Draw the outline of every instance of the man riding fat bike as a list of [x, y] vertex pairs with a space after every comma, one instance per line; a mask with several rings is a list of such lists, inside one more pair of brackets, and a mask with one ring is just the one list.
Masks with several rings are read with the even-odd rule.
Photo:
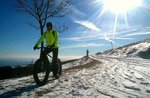
[[47, 56], [46, 55], [51, 52], [52, 52], [53, 56], [52, 60], [53, 70], [54, 74], [53, 74], [56, 79], [60, 78], [59, 77], [58, 72], [58, 66], [57, 62], [58, 58], [58, 51], [59, 47], [58, 40], [58, 33], [57, 31], [53, 29], [53, 24], [50, 22], [49, 22], [46, 24], [47, 30], [40, 38], [33, 48], [34, 50], [38, 48], [38, 47], [44, 40], [45, 38], [46, 42], [46, 49], [45, 47], [41, 55], [43, 60], [46, 60], [47, 58]]

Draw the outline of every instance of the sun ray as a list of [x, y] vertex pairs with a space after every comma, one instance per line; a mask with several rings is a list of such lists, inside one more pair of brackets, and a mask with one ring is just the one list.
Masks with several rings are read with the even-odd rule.
[[102, 15], [107, 11], [103, 8], [102, 10], [96, 19], [96, 20], [100, 19]]
[[142, 0], [103, 0], [103, 10], [101, 10], [101, 11], [97, 18], [96, 19], [96, 24], [99, 23], [100, 19], [103, 15], [105, 12], [110, 11], [114, 13], [115, 14], [115, 18], [113, 26], [113, 33], [112, 40], [116, 39], [115, 38], [116, 33], [117, 35], [117, 29], [119, 25], [117, 25], [118, 21], [119, 21], [118, 18], [119, 16], [120, 18], [122, 14], [123, 16], [127, 31], [129, 28], [128, 21], [126, 13], [130, 10], [135, 8], [139, 6], [141, 6]]
[[[129, 13], [133, 11], [133, 10], [137, 10], [134, 8], [141, 7], [142, 7], [142, 0], [95, 0], [98, 2], [94, 4], [102, 4], [101, 9], [98, 9], [98, 11], [92, 15], [91, 16], [88, 20], [93, 20], [94, 18], [95, 24], [96, 25], [100, 25], [105, 26], [106, 24], [106, 29], [108, 28], [108, 32], [112, 31], [111, 32], [112, 35], [108, 38], [107, 34], [103, 34], [105, 35], [104, 39], [106, 40], [114, 43], [115, 39], [117, 39], [118, 34], [119, 30], [129, 30], [130, 29], [128, 21], [127, 13]], [[122, 28], [124, 29], [121, 28], [122, 24], [120, 20], [121, 19], [123, 19], [123, 25], [124, 25], [126, 26]], [[106, 19], [105, 14], [107, 17], [108, 15], [107, 20]], [[108, 21], [108, 23], [107, 22], [103, 22], [103, 21]], [[107, 14], [110, 13], [110, 16]], [[111, 16], [111, 15], [115, 15], [116, 16]], [[112, 28], [111, 31], [109, 28]], [[111, 24], [108, 24], [109, 22]], [[144, 7], [146, 7], [145, 5]], [[107, 27], [108, 25], [109, 27]], [[123, 18], [120, 18], [121, 17]], [[103, 19], [104, 17], [104, 20]]]
[[123, 15], [124, 17], [124, 19], [126, 26], [127, 31], [129, 28], [127, 17], [125, 12]]
[[94, 18], [101, 10], [97, 10], [99, 11], [96, 11], [93, 15], [88, 18], [88, 20], [90, 20]]
[[106, 11], [104, 8], [103, 9], [97, 17], [96, 20], [96, 24], [95, 22], [96, 25], [99, 24], [102, 18], [102, 17]]
[[117, 32], [116, 33], [117, 27], [118, 14], [116, 14], [115, 19], [113, 31], [113, 41], [115, 37], [115, 36]]

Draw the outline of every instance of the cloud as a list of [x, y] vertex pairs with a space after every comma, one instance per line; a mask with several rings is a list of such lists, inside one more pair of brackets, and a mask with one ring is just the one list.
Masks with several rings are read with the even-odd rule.
[[132, 38], [120, 37], [115, 37], [115, 39], [124, 40], [132, 40], [136, 38]]
[[67, 49], [74, 48], [78, 48], [91, 47], [99, 47], [104, 45], [105, 44], [100, 44], [92, 43], [88, 43], [86, 44], [81, 44], [75, 45], [65, 46], [61, 48], [63, 49]]
[[80, 41], [91, 40], [100, 39], [101, 38], [102, 40], [102, 36], [95, 35], [91, 36], [92, 35], [88, 36], [89, 35], [85, 36], [81, 36], [75, 37], [65, 38], [61, 38], [59, 39], [65, 40], [76, 41]]
[[[112, 33], [106, 33], [108, 34], [103, 33], [105, 34], [101, 34], [97, 35], [99, 34], [95, 35], [91, 36], [92, 35], [82, 36], [84, 35], [76, 37], [64, 38], [59, 38], [62, 40], [77, 41], [78, 42], [83, 41], [87, 41], [100, 40], [100, 39], [105, 40], [111, 42], [113, 42], [114, 44], [113, 38], [114, 34]], [[114, 39], [123, 40], [131, 40], [135, 38], [131, 38], [123, 36], [119, 36], [116, 34], [114, 38]]]
[[[150, 32], [149, 32], [150, 31], [150, 27], [136, 28], [136, 29], [126, 30], [126, 31], [119, 32], [117, 36], [121, 38], [126, 38], [126, 39], [130, 39], [129, 37], [133, 36], [131, 37], [140, 36], [140, 35], [150, 35]], [[131, 39], [132, 39], [132, 38]], [[133, 39], [134, 39], [134, 38]]]
[[[148, 32], [150, 28], [150, 27], [144, 27], [139, 29], [137, 28], [132, 29], [128, 30], [121, 31], [116, 33], [116, 34], [109, 32], [98, 31], [94, 31], [88, 30], [84, 28], [84, 30], [82, 27], [82, 30], [80, 26], [79, 28], [81, 29], [76, 29], [75, 33], [76, 33], [77, 36], [75, 36], [67, 38], [61, 38], [61, 40], [65, 40], [74, 41], [81, 42], [81, 41], [83, 42], [88, 41], [101, 40], [99, 39], [104, 40], [111, 42], [116, 43], [116, 42], [114, 42], [116, 38], [117, 41], [120, 40], [132, 40], [136, 39], [133, 37], [136, 35], [141, 35], [148, 34], [146, 35], [150, 34], [150, 32]], [[143, 31], [145, 32], [142, 32]], [[141, 32], [143, 33], [140, 33]]]
[[133, 36], [146, 35], [150, 35], [150, 32], [136, 32], [134, 33], [124, 35], [127, 37]]
[[123, 36], [118, 36], [121, 34], [108, 33], [109, 34], [105, 34], [104, 39], [107, 41], [114, 43], [117, 43], [113, 40], [117, 39], [118, 40], [132, 40], [136, 38], [131, 38]]
[[78, 21], [80, 20], [75, 20], [74, 22], [83, 26], [91, 30], [97, 31], [101, 31], [100, 28], [99, 28], [93, 23], [87, 20], [86, 21], [82, 20]]
[[105, 34], [104, 39], [107, 41], [114, 43], [113, 38], [114, 34], [112, 33], [108, 33], [110, 34]]
[[79, 17], [83, 16], [82, 17], [86, 16], [86, 14], [82, 12], [73, 5], [70, 5], [71, 10], [72, 8], [73, 13], [70, 18], [74, 18], [73, 17], [75, 18], [81, 16]]

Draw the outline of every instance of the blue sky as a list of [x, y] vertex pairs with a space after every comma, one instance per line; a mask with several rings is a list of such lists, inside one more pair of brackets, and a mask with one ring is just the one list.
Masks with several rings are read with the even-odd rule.
[[[116, 14], [110, 11], [106, 11], [102, 14], [103, 8], [103, 0], [78, 0], [74, 2], [73, 1], [70, 7], [73, 11], [72, 15], [67, 16], [63, 18], [49, 19], [51, 21], [57, 26], [62, 22], [69, 24], [69, 29], [60, 34], [60, 51], [59, 56], [62, 58], [67, 58], [69, 59], [82, 56], [86, 54], [86, 49], [90, 49], [89, 50], [91, 54], [109, 49], [111, 49], [111, 45], [110, 42], [113, 42], [115, 48], [123, 45], [138, 41], [145, 39], [150, 39], [150, 11], [149, 4], [150, 6], [150, 1], [146, 0], [143, 0], [141, 6], [133, 9], [127, 12], [126, 15], [127, 22], [126, 23], [123, 14], [119, 14], [117, 19], [115, 33], [114, 32], [114, 26]], [[33, 58], [38, 57], [40, 51], [33, 51], [33, 47], [40, 36], [40, 31], [28, 25], [27, 23], [32, 22], [36, 24], [35, 20], [31, 17], [24, 14], [25, 13], [17, 12], [13, 6], [15, 0], [1, 0], [0, 3], [0, 14], [1, 12], [0, 19], [0, 59], [15, 58]]]

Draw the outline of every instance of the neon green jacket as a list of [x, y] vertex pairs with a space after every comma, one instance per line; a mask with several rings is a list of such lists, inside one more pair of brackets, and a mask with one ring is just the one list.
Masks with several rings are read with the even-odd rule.
[[44, 40], [45, 38], [46, 40], [46, 46], [50, 46], [54, 45], [55, 48], [59, 48], [58, 39], [58, 32], [54, 30], [49, 31], [47, 30], [40, 38], [36, 44], [37, 48]]

